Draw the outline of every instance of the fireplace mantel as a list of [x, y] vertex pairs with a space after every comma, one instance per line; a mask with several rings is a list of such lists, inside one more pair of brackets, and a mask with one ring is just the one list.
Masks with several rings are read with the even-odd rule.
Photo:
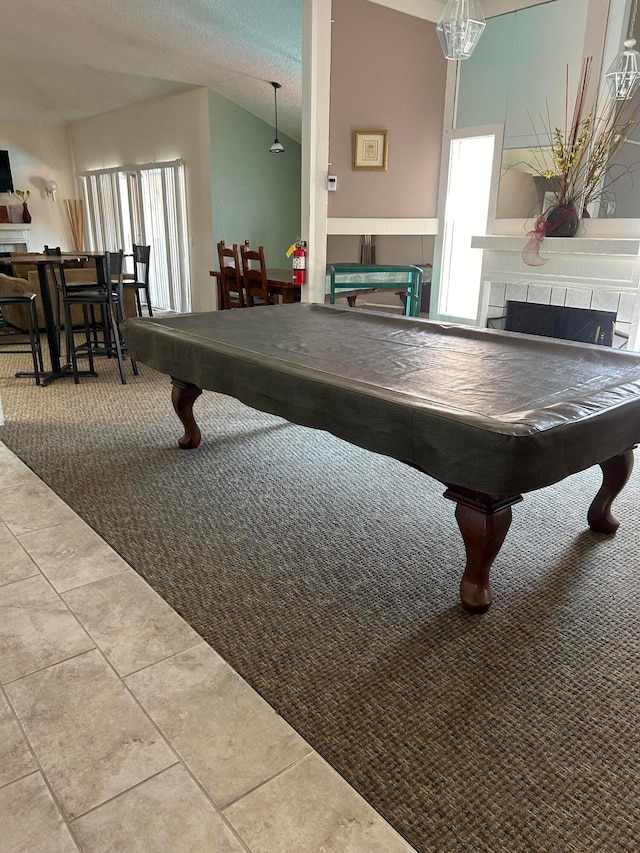
[[30, 225], [26, 223], [0, 223], [0, 251], [28, 251], [28, 241]]
[[[540, 252], [542, 256], [549, 254], [571, 254], [610, 255], [639, 257], [640, 253], [640, 238], [592, 237], [553, 237], [544, 239], [540, 246]], [[518, 236], [512, 235], [486, 235], [472, 237], [472, 248], [479, 248], [493, 251], [512, 252], [521, 253], [529, 240], [527, 235]]]
[[506, 304], [508, 300], [616, 312], [616, 328], [620, 333], [614, 345], [640, 350], [640, 235], [635, 229], [620, 236], [610, 234], [563, 238], [545, 238], [539, 246], [539, 255], [545, 262], [538, 266], [529, 266], [523, 259], [523, 250], [530, 239], [520, 224], [519, 233], [493, 234], [473, 236], [471, 246], [483, 251], [480, 296], [477, 323], [482, 326], [495, 322], [506, 313]]

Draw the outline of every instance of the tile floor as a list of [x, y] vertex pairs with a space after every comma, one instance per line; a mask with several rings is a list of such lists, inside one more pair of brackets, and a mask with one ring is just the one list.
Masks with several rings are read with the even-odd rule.
[[248, 853], [410, 853], [411, 847], [170, 608], [108, 545], [0, 442], [0, 853]]

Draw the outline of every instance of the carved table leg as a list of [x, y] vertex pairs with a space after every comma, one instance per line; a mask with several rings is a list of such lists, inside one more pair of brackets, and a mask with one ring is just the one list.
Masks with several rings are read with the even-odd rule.
[[498, 496], [481, 493], [450, 485], [443, 496], [457, 503], [455, 516], [464, 541], [467, 560], [463, 577], [460, 586], [460, 594], [463, 607], [471, 613], [485, 613], [493, 601], [489, 576], [491, 566], [500, 549], [510, 526], [512, 515], [511, 506], [523, 499], [520, 495], [510, 496]]
[[633, 448], [620, 455], [612, 458], [600, 464], [603, 474], [603, 482], [588, 511], [587, 518], [589, 526], [593, 531], [609, 534], [615, 533], [619, 526], [619, 522], [611, 515], [611, 506], [614, 500], [621, 491], [631, 475], [634, 459]]
[[193, 416], [193, 406], [196, 399], [202, 394], [202, 390], [194, 384], [172, 377], [172, 401], [174, 409], [185, 429], [184, 435], [178, 442], [181, 449], [192, 449], [197, 448], [201, 440], [201, 433]]

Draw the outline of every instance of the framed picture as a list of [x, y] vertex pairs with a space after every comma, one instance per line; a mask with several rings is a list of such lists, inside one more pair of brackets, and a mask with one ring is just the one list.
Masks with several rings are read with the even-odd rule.
[[355, 130], [353, 134], [353, 170], [371, 170], [386, 171], [388, 155], [388, 130]]
[[8, 207], [4, 205], [0, 205], [0, 223], [9, 223], [9, 212]]

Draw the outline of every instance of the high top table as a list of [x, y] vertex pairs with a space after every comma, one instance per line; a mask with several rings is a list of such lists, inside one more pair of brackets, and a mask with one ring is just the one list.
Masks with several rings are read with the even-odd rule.
[[[12, 266], [18, 266], [22, 264], [33, 264], [37, 266], [39, 287], [43, 310], [51, 370], [41, 374], [40, 384], [44, 385], [61, 378], [73, 377], [72, 369], [70, 364], [61, 365], [58, 333], [52, 302], [50, 284], [48, 276], [48, 268], [55, 266], [61, 267], [68, 259], [84, 260], [88, 257], [89, 253], [64, 253], [60, 255], [23, 255], [11, 256], [8, 260]], [[80, 375], [87, 375], [96, 376], [95, 371], [79, 371]], [[24, 372], [16, 375], [27, 377], [34, 377], [33, 372]], [[104, 253], [90, 253], [91, 257], [97, 257], [101, 254], [104, 259]]]
[[[300, 303], [262, 307], [256, 310], [221, 311], [124, 321], [123, 332], [131, 357], [173, 377], [172, 403], [185, 429], [179, 444], [183, 449], [196, 448], [202, 439], [193, 415], [193, 404], [204, 388], [230, 395], [246, 404], [305, 426], [327, 430], [341, 439], [416, 467], [446, 485], [445, 496], [456, 503], [455, 516], [464, 541], [467, 560], [459, 591], [464, 607], [471, 612], [484, 612], [492, 602], [489, 571], [511, 524], [512, 506], [522, 500], [522, 493], [542, 488], [598, 464], [604, 480], [586, 515], [589, 526], [595, 531], [611, 535], [618, 527], [610, 506], [632, 472], [634, 446], [640, 439], [640, 353], [501, 331], [446, 324], [364, 310], [325, 305]], [[425, 548], [428, 531], [428, 509], [425, 505]]]

